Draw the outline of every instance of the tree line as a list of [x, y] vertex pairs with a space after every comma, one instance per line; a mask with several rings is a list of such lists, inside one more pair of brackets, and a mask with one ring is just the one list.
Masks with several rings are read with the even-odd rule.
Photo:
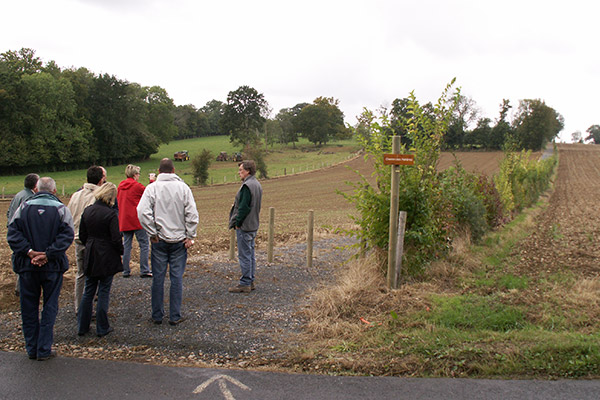
[[263, 94], [248, 86], [243, 86], [229, 93], [226, 102], [211, 100], [199, 109], [192, 104], [176, 106], [165, 89], [158, 86], [146, 86], [120, 79], [110, 74], [96, 74], [85, 68], [60, 69], [53, 60], [44, 64], [31, 49], [24, 48], [18, 51], [10, 51], [0, 54], [0, 147], [0, 174], [22, 173], [32, 169], [67, 170], [87, 167], [92, 164], [114, 165], [145, 159], [158, 151], [159, 146], [172, 140], [217, 135], [229, 135], [232, 142], [244, 147], [257, 145], [262, 140], [268, 143], [295, 143], [302, 135], [315, 144], [323, 144], [335, 138], [351, 136], [350, 130], [344, 125], [344, 117], [335, 99], [320, 97], [312, 104], [303, 103], [289, 109], [284, 109], [273, 119], [269, 118], [271, 110]]
[[[229, 92], [226, 101], [212, 100], [199, 109], [192, 104], [176, 106], [165, 89], [158, 86], [146, 86], [120, 79], [110, 74], [96, 74], [85, 68], [60, 69], [53, 60], [44, 64], [31, 49], [24, 48], [18, 51], [10, 51], [0, 54], [0, 147], [0, 174], [24, 173], [32, 169], [64, 170], [84, 168], [92, 164], [114, 165], [142, 160], [157, 152], [160, 145], [173, 140], [227, 134], [231, 142], [245, 149], [257, 149], [262, 142], [266, 146], [277, 143], [294, 145], [301, 137], [318, 146], [334, 140], [352, 137], [352, 131], [345, 121], [338, 100], [332, 97], [318, 97], [311, 103], [299, 103], [292, 107], [281, 109], [274, 117], [265, 96], [252, 87], [244, 86]], [[513, 118], [509, 120], [510, 102], [503, 100], [496, 120], [481, 117], [475, 101], [460, 95], [443, 140], [444, 149], [501, 149], [509, 142], [513, 148], [539, 150], [562, 130], [564, 123], [562, 116], [540, 99], [521, 100]], [[409, 98], [394, 99], [390, 109], [382, 111], [390, 121], [387, 133], [398, 135], [409, 145], [411, 140], [407, 133], [412, 114]], [[435, 118], [433, 105], [428, 103], [421, 107], [425, 120]], [[359, 130], [364, 121], [359, 120], [355, 127]]]
[[[501, 150], [507, 148], [515, 150], [530, 150], [537, 151], [542, 149], [557, 136], [564, 126], [564, 117], [540, 99], [527, 99], [521, 100], [511, 119], [509, 114], [513, 107], [508, 99], [504, 99], [500, 105], [498, 115], [494, 120], [487, 117], [481, 116], [481, 112], [473, 99], [460, 95], [455, 101], [443, 139], [442, 150]], [[411, 144], [408, 122], [413, 119], [414, 113], [410, 106], [410, 98], [402, 98], [393, 100], [390, 110], [384, 109], [382, 113], [390, 119], [389, 129], [390, 134], [401, 136], [403, 143]], [[434, 105], [427, 103], [422, 106], [421, 111], [425, 120], [435, 121]]]

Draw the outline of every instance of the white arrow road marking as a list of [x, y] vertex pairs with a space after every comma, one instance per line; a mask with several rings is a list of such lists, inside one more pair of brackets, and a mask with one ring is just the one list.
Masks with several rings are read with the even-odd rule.
[[226, 400], [235, 400], [235, 399], [229, 389], [227, 388], [226, 381], [228, 381], [236, 385], [244, 390], [252, 390], [248, 386], [229, 376], [220, 374], [212, 377], [197, 387], [197, 388], [192, 392], [196, 394], [200, 393], [209, 386], [212, 382], [218, 381], [219, 387], [223, 395]]

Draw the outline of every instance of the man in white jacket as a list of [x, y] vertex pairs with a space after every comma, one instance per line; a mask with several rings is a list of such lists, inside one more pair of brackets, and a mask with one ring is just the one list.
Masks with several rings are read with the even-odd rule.
[[148, 234], [151, 242], [151, 264], [153, 273], [152, 292], [152, 321], [156, 324], [161, 324], [164, 316], [164, 281], [168, 264], [170, 279], [169, 325], [177, 325], [185, 319], [181, 314], [181, 309], [183, 286], [182, 279], [185, 269], [187, 258], [187, 249], [193, 245], [199, 219], [195, 201], [191, 190], [185, 182], [175, 174], [175, 169], [172, 160], [165, 158], [160, 163], [158, 176], [155, 182], [147, 186], [137, 208], [138, 217], [141, 224]]

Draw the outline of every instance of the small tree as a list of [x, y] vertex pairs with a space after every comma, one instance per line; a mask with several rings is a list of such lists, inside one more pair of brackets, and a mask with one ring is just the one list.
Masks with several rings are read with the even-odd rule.
[[192, 169], [194, 178], [196, 183], [202, 186], [206, 186], [208, 179], [209, 175], [208, 170], [213, 160], [213, 156], [209, 150], [203, 149], [201, 153], [195, 156], [192, 160]]

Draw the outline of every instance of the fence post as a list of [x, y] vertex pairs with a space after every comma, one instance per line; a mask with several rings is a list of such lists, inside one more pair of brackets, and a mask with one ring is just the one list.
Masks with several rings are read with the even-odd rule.
[[307, 238], [307, 268], [311, 268], [312, 266], [313, 243], [314, 218], [314, 211], [309, 209], [308, 215]]
[[2, 198], [4, 201], [5, 195], [5, 187], [3, 187], [2, 190]]
[[407, 215], [406, 211], [399, 211], [398, 227], [398, 231], [396, 247], [396, 274], [394, 278], [394, 288], [397, 288], [401, 281], [402, 271], [403, 248], [404, 242], [405, 232], [405, 228]]
[[268, 240], [267, 262], [272, 263], [273, 261], [273, 256], [274, 234], [274, 225], [275, 211], [274, 207], [270, 207], [269, 210], [269, 219]]
[[66, 196], [65, 195], [65, 186], [63, 183], [62, 188], [62, 197]]
[[229, 252], [229, 256], [230, 260], [235, 260], [235, 252], [236, 234], [235, 229], [230, 229], [230, 237]]
[[286, 176], [286, 168], [284, 168], [284, 172], [283, 175]]

